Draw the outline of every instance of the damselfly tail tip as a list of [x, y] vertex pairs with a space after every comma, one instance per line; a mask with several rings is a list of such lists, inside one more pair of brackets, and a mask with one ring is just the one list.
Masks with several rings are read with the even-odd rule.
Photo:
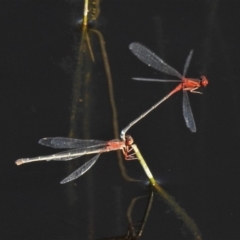
[[131, 50], [134, 44], [135, 43], [131, 43], [129, 46], [130, 51]]
[[23, 160], [24, 159], [19, 159], [15, 161], [15, 164], [18, 165], [22, 165], [24, 163]]
[[66, 181], [65, 179], [61, 181], [60, 184], [64, 184], [70, 181]]
[[197, 131], [196, 127], [192, 127], [194, 128], [190, 128], [190, 130], [192, 133], [196, 133]]

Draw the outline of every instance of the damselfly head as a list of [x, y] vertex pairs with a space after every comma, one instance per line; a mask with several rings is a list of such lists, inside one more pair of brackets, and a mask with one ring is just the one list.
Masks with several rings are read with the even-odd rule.
[[125, 144], [129, 146], [133, 144], [133, 142], [134, 142], [132, 137], [130, 135], [126, 135], [125, 140]]
[[208, 85], [208, 81], [206, 77], [204, 76], [202, 76], [200, 77], [201, 81], [201, 85], [204, 87], [206, 87]]

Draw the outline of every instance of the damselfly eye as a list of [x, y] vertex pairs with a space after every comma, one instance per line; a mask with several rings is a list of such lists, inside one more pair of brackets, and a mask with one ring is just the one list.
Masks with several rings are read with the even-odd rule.
[[126, 135], [126, 145], [132, 145], [134, 141], [133, 142], [133, 138], [129, 135]]
[[207, 86], [208, 82], [207, 78], [204, 76], [202, 76], [200, 77], [201, 81], [201, 85], [205, 87]]

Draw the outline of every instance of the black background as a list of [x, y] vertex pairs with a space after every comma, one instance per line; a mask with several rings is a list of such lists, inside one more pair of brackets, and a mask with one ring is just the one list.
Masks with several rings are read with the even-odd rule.
[[[95, 28], [102, 32], [105, 39], [112, 75], [120, 130], [174, 88], [175, 84], [153, 83], [132, 81], [130, 77], [151, 77], [166, 78], [166, 76], [148, 67], [138, 60], [128, 49], [129, 44], [136, 41], [142, 43], [160, 56], [169, 64], [181, 72], [190, 49], [195, 49], [188, 73], [189, 77], [207, 76], [210, 84], [203, 90], [203, 95], [189, 94], [191, 104], [197, 127], [197, 133], [193, 134], [186, 128], [182, 115], [181, 100], [183, 94], [177, 93], [136, 125], [129, 131], [140, 149], [155, 177], [197, 224], [202, 234], [203, 239], [239, 239], [239, 156], [239, 122], [240, 53], [239, 44], [240, 40], [239, 7], [238, 1], [128, 0], [102, 0], [100, 5], [101, 11]], [[58, 184], [68, 173], [69, 162], [39, 162], [17, 167], [13, 162], [19, 158], [53, 154], [55, 150], [38, 145], [38, 139], [49, 136], [68, 136], [73, 93], [72, 89], [81, 33], [77, 24], [81, 18], [83, 10], [83, 1], [21, 1], [12, 0], [0, 2], [0, 81], [1, 173], [1, 239], [97, 239], [123, 235], [127, 232], [128, 224], [126, 212], [132, 198], [147, 195], [146, 184], [127, 182], [122, 178], [117, 161], [116, 152], [102, 154], [96, 165], [86, 174], [72, 183], [62, 185]], [[113, 139], [112, 114], [108, 94], [108, 88], [99, 45], [96, 36], [91, 32], [90, 37], [96, 59], [91, 69], [93, 77], [88, 95], [90, 99], [88, 128], [79, 118], [76, 124], [86, 131], [89, 138], [104, 140]], [[141, 239], [193, 239], [187, 229], [160, 197], [155, 197], [150, 215]], [[147, 178], [137, 161], [128, 162], [123, 162], [129, 176], [147, 182]], [[147, 198], [140, 199], [134, 208], [132, 216], [134, 222], [140, 221]], [[74, 169], [83, 162], [76, 159]], [[79, 138], [83, 138], [80, 131], [74, 134]]]

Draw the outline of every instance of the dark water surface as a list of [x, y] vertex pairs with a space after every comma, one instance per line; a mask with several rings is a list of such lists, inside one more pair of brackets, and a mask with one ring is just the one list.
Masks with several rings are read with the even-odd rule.
[[[89, 31], [88, 35], [95, 60], [93, 64], [86, 41], [81, 43], [82, 32], [77, 24], [81, 20], [83, 9], [83, 1], [43, 1], [3, 0], [0, 4], [0, 19], [1, 47], [0, 61], [1, 83], [1, 169], [1, 239], [54, 239], [74, 240], [91, 239], [101, 239], [120, 236], [126, 234], [129, 225], [126, 213], [132, 198], [148, 195], [147, 178], [137, 160], [123, 163], [129, 177], [143, 181], [141, 182], [128, 182], [122, 177], [116, 152], [104, 153], [93, 168], [83, 176], [71, 183], [63, 185], [58, 183], [90, 157], [82, 158], [68, 162], [45, 162], [31, 163], [18, 167], [13, 162], [19, 158], [40, 156], [54, 153], [58, 151], [38, 145], [38, 140], [44, 137], [69, 136], [77, 138], [107, 140], [114, 139], [113, 113], [109, 98], [109, 90], [98, 36], [96, 32]], [[172, 78], [149, 67], [138, 60], [127, 47], [133, 42], [140, 42], [152, 50], [181, 73], [186, 58], [190, 50], [195, 49], [188, 73], [188, 77], [198, 77], [204, 74], [209, 80], [209, 85], [203, 90], [203, 95], [189, 94], [191, 104], [197, 127], [197, 133], [193, 134], [186, 128], [182, 113], [182, 92], [177, 93], [128, 131], [133, 137], [154, 175], [168, 193], [172, 195], [179, 204], [196, 223], [204, 240], [224, 239], [240, 239], [239, 224], [239, 199], [240, 116], [239, 112], [240, 94], [240, 47], [240, 29], [238, 1], [128, 0], [102, 0], [100, 4], [100, 13], [94, 26], [104, 37], [112, 76], [114, 95], [120, 130], [159, 100], [175, 87], [176, 83], [154, 83], [132, 81], [131, 77]], [[156, 195], [141, 239], [156, 240], [193, 239], [191, 232], [160, 197]], [[134, 223], [141, 221], [148, 198], [142, 198], [135, 205], [131, 216]]]

